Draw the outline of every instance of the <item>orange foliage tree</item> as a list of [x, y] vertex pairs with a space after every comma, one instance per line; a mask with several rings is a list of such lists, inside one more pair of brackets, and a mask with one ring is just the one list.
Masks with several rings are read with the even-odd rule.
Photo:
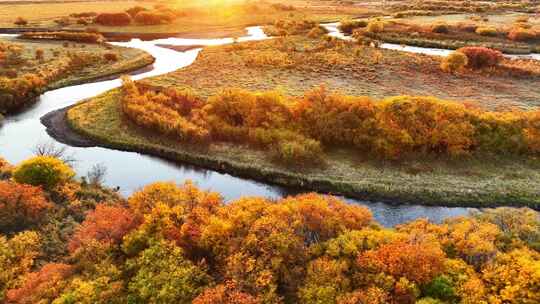
[[7, 303], [20, 304], [24, 304], [39, 303], [45, 301], [49, 302], [55, 299], [61, 292], [68, 282], [65, 280], [73, 273], [73, 269], [71, 265], [53, 263], [44, 265], [39, 271], [31, 273], [27, 276], [24, 283], [20, 288], [9, 290], [6, 297]]
[[6, 181], [0, 181], [0, 231], [6, 233], [6, 232], [19, 231], [30, 227], [43, 221], [48, 213], [54, 206], [49, 202], [41, 188], [29, 185]]
[[85, 221], [79, 226], [69, 242], [68, 247], [69, 251], [73, 253], [78, 249], [93, 241], [97, 241], [109, 244], [120, 244], [124, 236], [140, 224], [140, 219], [132, 213], [129, 209], [118, 206], [109, 206], [104, 204], [100, 204], [96, 208], [87, 215]]

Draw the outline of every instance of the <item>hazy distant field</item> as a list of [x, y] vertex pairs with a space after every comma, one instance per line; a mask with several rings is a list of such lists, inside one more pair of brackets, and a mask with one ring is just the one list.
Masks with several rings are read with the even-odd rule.
[[17, 5], [14, 1], [0, 1], [0, 27], [14, 27], [14, 22], [17, 17], [21, 17], [28, 20], [31, 25], [51, 26], [56, 24], [52, 21], [56, 18], [66, 16], [73, 13], [92, 12], [120, 12], [134, 6], [152, 6], [154, 2], [132, 1], [78, 1], [72, 2], [68, 0], [69, 4], [63, 1], [18, 1]]
[[366, 8], [353, 5], [330, 5], [331, 2], [320, 1], [313, 3], [301, 0], [289, 2], [298, 8], [293, 11], [280, 11], [268, 8], [268, 4], [257, 11], [240, 11], [239, 7], [221, 6], [210, 9], [199, 4], [215, 1], [197, 1], [166, 2], [152, 1], [111, 1], [76, 1], [67, 3], [56, 1], [0, 1], [0, 27], [6, 28], [17, 27], [14, 23], [17, 17], [21, 17], [29, 21], [28, 27], [59, 27], [53, 20], [68, 16], [73, 13], [92, 12], [101, 13], [122, 12], [131, 7], [140, 6], [150, 8], [157, 4], [165, 3], [171, 7], [183, 10], [188, 9], [190, 13], [186, 16], [177, 18], [172, 24], [149, 25], [142, 26], [134, 24], [127, 26], [102, 26], [95, 24], [85, 25], [73, 24], [66, 27], [74, 29], [83, 29], [89, 26], [97, 28], [102, 32], [182, 33], [210, 32], [218, 36], [241, 35], [244, 27], [252, 25], [267, 24], [283, 18], [295, 18], [299, 19], [308, 18], [322, 21], [336, 21], [343, 18], [360, 16], [370, 13], [377, 14], [377, 10], [370, 10]]

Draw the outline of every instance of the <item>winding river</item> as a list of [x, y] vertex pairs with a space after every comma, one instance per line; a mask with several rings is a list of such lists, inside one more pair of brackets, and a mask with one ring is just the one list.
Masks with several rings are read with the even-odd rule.
[[[244, 196], [261, 196], [276, 198], [296, 193], [292, 190], [195, 167], [171, 163], [158, 158], [137, 153], [120, 151], [97, 147], [88, 148], [68, 147], [68, 151], [76, 160], [74, 167], [82, 176], [96, 164], [102, 164], [108, 168], [105, 184], [111, 187], [119, 187], [122, 194], [127, 195], [147, 184], [157, 181], [174, 181], [179, 183], [188, 179], [192, 180], [202, 188], [220, 192], [227, 201]], [[64, 147], [47, 134], [46, 129], [40, 122], [40, 118], [51, 111], [63, 108], [121, 85], [120, 79], [115, 79], [67, 87], [46, 92], [40, 96], [38, 102], [32, 107], [20, 114], [8, 117], [0, 131], [0, 155], [13, 163], [17, 163], [33, 155], [33, 151], [37, 144], [54, 142], [57, 147]], [[152, 70], [133, 76], [133, 80], [164, 74], [187, 66], [193, 63], [201, 49], [195, 49], [184, 52], [180, 52], [157, 46], [162, 45], [184, 46], [199, 45], [207, 46], [226, 44], [234, 42], [233, 38], [215, 39], [194, 39], [169, 38], [149, 41], [134, 39], [128, 42], [115, 42], [114, 45], [136, 48], [146, 51], [156, 58]], [[386, 226], [391, 226], [421, 217], [425, 217], [435, 222], [439, 222], [446, 218], [466, 214], [471, 210], [467, 208], [432, 207], [417, 205], [396, 205], [374, 202], [366, 202], [348, 199], [349, 202], [365, 205], [371, 209], [376, 220]], [[388, 44], [381, 44], [383, 48], [435, 55], [446, 55], [448, 50], [429, 49]], [[249, 27], [247, 36], [239, 38], [238, 41], [262, 40], [268, 38], [260, 27]], [[330, 35], [346, 39], [337, 29], [337, 23], [323, 25], [330, 31]], [[519, 56], [540, 60], [540, 55], [535, 54], [528, 56]]]

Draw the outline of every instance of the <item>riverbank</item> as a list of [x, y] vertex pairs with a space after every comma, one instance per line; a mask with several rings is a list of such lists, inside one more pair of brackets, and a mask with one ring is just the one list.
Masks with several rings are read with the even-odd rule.
[[142, 50], [105, 44], [76, 43], [64, 41], [36, 40], [28, 40], [8, 38], [0, 41], [16, 50], [20, 53], [10, 53], [11, 59], [5, 62], [0, 69], [1, 80], [8, 83], [23, 80], [24, 86], [14, 90], [10, 89], [13, 85], [6, 85], [0, 90], [2, 94], [0, 112], [7, 113], [16, 113], [25, 109], [37, 101], [37, 97], [45, 92], [59, 88], [111, 78], [116, 78], [120, 75], [140, 70], [154, 63], [155, 59], [152, 55]]
[[[470, 207], [526, 206], [536, 209], [540, 209], [540, 164], [537, 160], [513, 159], [491, 156], [455, 160], [447, 159], [424, 159], [420, 161], [405, 161], [398, 163], [377, 161], [345, 150], [328, 151], [327, 165], [323, 168], [316, 168], [300, 173], [298, 169], [279, 166], [269, 160], [262, 151], [253, 150], [246, 147], [227, 144], [215, 144], [204, 150], [182, 144], [169, 138], [146, 131], [134, 125], [125, 119], [121, 113], [118, 96], [119, 90], [113, 90], [75, 106], [67, 112], [67, 122], [71, 128], [80, 134], [93, 140], [97, 146], [152, 155], [177, 162], [190, 164], [205, 168], [238, 176], [287, 187], [342, 195], [363, 200], [380, 201], [397, 204], [413, 203], [435, 206]], [[69, 140], [65, 134], [53, 134], [59, 140]], [[59, 111], [56, 115], [66, 115]], [[58, 118], [55, 123], [63, 123]]]

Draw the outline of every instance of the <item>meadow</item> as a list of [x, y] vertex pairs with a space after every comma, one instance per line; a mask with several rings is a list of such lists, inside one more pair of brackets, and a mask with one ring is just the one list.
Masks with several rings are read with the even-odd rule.
[[0, 67], [0, 113], [4, 114], [18, 110], [32, 103], [39, 94], [48, 90], [90, 81], [101, 78], [134, 70], [145, 66], [153, 62], [152, 56], [139, 50], [116, 47], [99, 43], [91, 43], [63, 41], [53, 41], [49, 39], [46, 41], [30, 39], [23, 40], [17, 39], [1, 39], [0, 44], [0, 56], [2, 65]]

